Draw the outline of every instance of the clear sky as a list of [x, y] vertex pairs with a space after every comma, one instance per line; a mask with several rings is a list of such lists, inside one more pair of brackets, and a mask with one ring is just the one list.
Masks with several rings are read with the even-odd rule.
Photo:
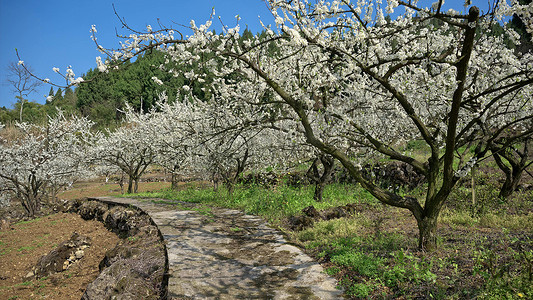
[[[117, 47], [119, 39], [115, 35], [117, 29], [119, 33], [126, 33], [114, 13], [112, 5], [113, 3], [118, 13], [132, 28], [143, 29], [149, 24], [156, 30], [158, 18], [163, 25], [179, 29], [179, 25], [173, 23], [188, 25], [192, 18], [198, 24], [204, 23], [209, 17], [212, 8], [215, 7], [216, 13], [227, 25], [234, 25], [237, 13], [241, 18], [241, 28], [247, 27], [253, 32], [261, 31], [258, 15], [265, 24], [273, 23], [273, 19], [263, 0], [154, 0], [150, 1], [128, 0], [92, 0], [88, 1], [62, 0], [0, 0], [0, 106], [12, 107], [15, 102], [15, 94], [6, 83], [6, 68], [9, 63], [18, 61], [15, 52], [16, 47], [26, 65], [30, 66], [40, 77], [61, 83], [61, 78], [51, 70], [56, 66], [63, 73], [70, 64], [77, 77], [96, 66], [95, 57], [104, 55], [99, 53], [90, 37], [90, 26], [96, 24], [98, 41], [105, 47]], [[43, 85], [37, 92], [30, 96], [31, 101], [44, 103], [50, 89], [50, 85]], [[463, 0], [448, 0], [445, 6], [458, 10], [462, 9]], [[486, 7], [487, 0], [473, 0], [474, 4]], [[220, 24], [216, 19], [213, 27], [220, 33]]]
[[[239, 23], [242, 29], [247, 25], [254, 33], [261, 30], [258, 16], [266, 23], [272, 23], [272, 17], [263, 0], [154, 0], [150, 1], [128, 0], [95, 0], [85, 1], [47, 0], [0, 0], [0, 106], [11, 107], [16, 102], [15, 95], [6, 83], [6, 68], [9, 63], [18, 61], [15, 51], [16, 47], [21, 57], [39, 76], [63, 83], [60, 77], [52, 71], [53, 67], [60, 68], [62, 73], [71, 64], [77, 78], [89, 69], [96, 67], [95, 56], [104, 56], [96, 48], [90, 37], [91, 24], [96, 24], [98, 42], [105, 47], [118, 47], [115, 28], [121, 33], [126, 33], [114, 13], [112, 4], [131, 27], [143, 30], [149, 24], [156, 30], [158, 17], [163, 25], [180, 29], [179, 24], [188, 25], [191, 19], [195, 20], [197, 25], [204, 23], [209, 17], [213, 7], [224, 23], [232, 26], [236, 23], [235, 14], [241, 17]], [[50, 89], [50, 85], [43, 85], [38, 91], [30, 96], [30, 100], [43, 104]], [[220, 32], [220, 22], [214, 19], [213, 28]]]

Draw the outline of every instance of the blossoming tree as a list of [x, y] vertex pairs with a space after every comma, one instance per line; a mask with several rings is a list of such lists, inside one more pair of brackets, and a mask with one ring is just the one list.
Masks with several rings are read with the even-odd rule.
[[268, 126], [251, 126], [249, 117], [255, 113], [248, 111], [244, 112], [243, 107], [237, 111], [228, 107], [231, 103], [220, 98], [203, 101], [197, 98], [192, 94], [188, 94], [183, 102], [178, 99], [171, 105], [163, 94], [155, 109], [145, 114], [129, 110], [126, 114], [128, 122], [135, 124], [145, 129], [156, 154], [154, 162], [165, 167], [173, 176], [173, 187], [177, 183], [176, 178], [180, 176], [197, 176], [204, 173], [205, 179], [212, 180], [216, 187], [219, 182], [223, 182], [227, 189], [231, 193], [238, 178], [247, 170], [281, 166], [289, 157], [298, 153], [288, 144], [291, 140], [281, 138], [279, 130]]
[[9, 141], [5, 140], [0, 142], [0, 177], [5, 189], [11, 191], [20, 201], [27, 213], [31, 216], [38, 212], [44, 196], [48, 190], [57, 191], [59, 187], [70, 184], [84, 171], [88, 147], [93, 141], [94, 135], [89, 131], [93, 124], [89, 119], [76, 117], [66, 118], [60, 111], [55, 118], [50, 118], [46, 125], [39, 125], [24, 123], [17, 123], [16, 127], [20, 130], [20, 138]]
[[[382, 1], [366, 1], [334, 0], [330, 2], [305, 0], [269, 0], [268, 4], [276, 21], [277, 31], [265, 26], [266, 34], [240, 42], [240, 27], [224, 27], [224, 34], [218, 35], [210, 31], [211, 21], [199, 26], [190, 22], [194, 34], [186, 40], [174, 40], [172, 29], [164, 29], [154, 33], [150, 27], [145, 34], [135, 33], [120, 51], [108, 52], [111, 65], [155, 47], [165, 51], [169, 62], [202, 66], [186, 75], [189, 80], [205, 81], [205, 69], [215, 76], [210, 87], [218, 96], [234, 104], [227, 106], [236, 116], [243, 107], [251, 107], [254, 115], [242, 115], [250, 126], [273, 120], [284, 120], [284, 128], [278, 128], [290, 136], [298, 136], [321, 152], [335, 158], [346, 168], [350, 175], [382, 203], [410, 210], [418, 225], [420, 249], [431, 249], [435, 244], [435, 233], [438, 216], [452, 189], [476, 162], [490, 155], [491, 147], [506, 134], [509, 146], [516, 140], [530, 137], [533, 117], [532, 99], [533, 61], [531, 54], [517, 54], [505, 46], [502, 36], [487, 35], [496, 19], [516, 14], [530, 21], [533, 7], [513, 2], [510, 7], [506, 1], [491, 1], [489, 11], [483, 13], [474, 5], [464, 12], [442, 9], [444, 1], [440, 0], [428, 8], [419, 7], [411, 2], [389, 0], [385, 8]], [[381, 187], [362, 176], [357, 151], [362, 148], [410, 165], [426, 177], [427, 187], [424, 199], [401, 195]], [[421, 160], [401, 151], [401, 145], [413, 139], [421, 139], [431, 149], [427, 159]], [[518, 44], [518, 36], [511, 30], [507, 30], [508, 37]], [[394, 19], [384, 17], [395, 11], [401, 14]], [[460, 150], [466, 145], [475, 149], [474, 153]], [[531, 21], [524, 24], [529, 32], [533, 31]], [[260, 97], [247, 97], [250, 90]], [[169, 67], [168, 72], [178, 72]]]
[[152, 143], [152, 138], [149, 134], [150, 132], [143, 126], [144, 124], [127, 123], [114, 131], [109, 131], [100, 137], [91, 149], [90, 159], [93, 164], [118, 168], [128, 176], [128, 184], [127, 193], [132, 193], [137, 192], [139, 180], [148, 167], [154, 161], [155, 153]]

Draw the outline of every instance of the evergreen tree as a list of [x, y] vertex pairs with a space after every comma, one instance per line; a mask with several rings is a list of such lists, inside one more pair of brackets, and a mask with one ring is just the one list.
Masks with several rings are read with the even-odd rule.
[[62, 94], [64, 93], [62, 92], [61, 88], [57, 88], [59, 89], [57, 90], [53, 100], [52, 103], [53, 104], [58, 103], [56, 102], [61, 102], [63, 98]]

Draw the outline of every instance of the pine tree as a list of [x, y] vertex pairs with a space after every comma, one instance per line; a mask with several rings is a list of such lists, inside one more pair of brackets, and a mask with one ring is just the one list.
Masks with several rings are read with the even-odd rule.
[[54, 101], [52, 102], [56, 103], [61, 102], [63, 98], [62, 93], [62, 92], [61, 88], [58, 88], [54, 97]]

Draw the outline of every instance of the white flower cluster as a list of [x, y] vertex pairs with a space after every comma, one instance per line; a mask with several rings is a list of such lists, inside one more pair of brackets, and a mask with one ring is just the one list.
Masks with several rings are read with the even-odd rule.
[[163, 81], [162, 81], [156, 77], [154, 75], [151, 79], [157, 84], [159, 85], [163, 85], [164, 84]]
[[93, 124], [88, 119], [75, 117], [67, 119], [60, 110], [55, 118], [50, 118], [47, 124], [41, 126], [27, 123], [16, 123], [19, 138], [15, 141], [8, 141], [0, 144], [0, 179], [7, 189], [17, 194], [29, 214], [35, 213], [38, 208], [39, 202], [43, 196], [47, 192], [46, 188], [56, 188], [67, 185], [77, 178], [86, 167], [87, 147], [93, 140], [93, 134], [89, 131]]

